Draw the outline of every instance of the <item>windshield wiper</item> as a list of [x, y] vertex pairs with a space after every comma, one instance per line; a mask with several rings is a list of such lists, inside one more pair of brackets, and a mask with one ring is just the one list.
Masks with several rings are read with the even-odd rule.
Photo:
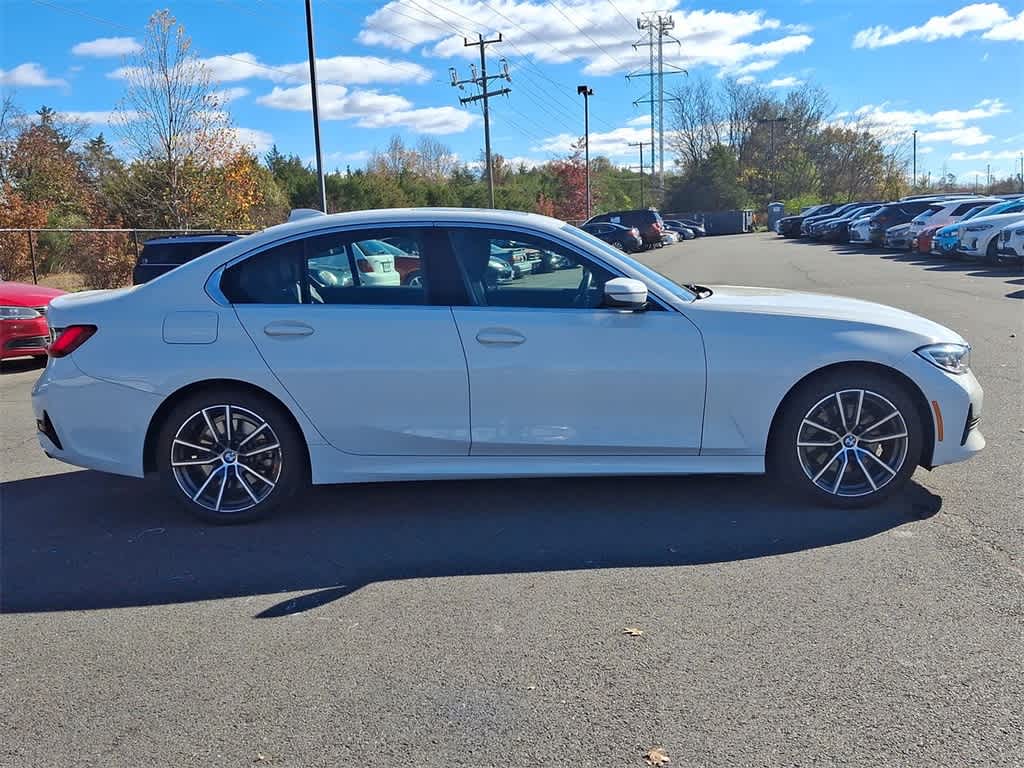
[[682, 284], [682, 286], [694, 294], [696, 299], [702, 299], [710, 296], [714, 293], [709, 287], [693, 284]]

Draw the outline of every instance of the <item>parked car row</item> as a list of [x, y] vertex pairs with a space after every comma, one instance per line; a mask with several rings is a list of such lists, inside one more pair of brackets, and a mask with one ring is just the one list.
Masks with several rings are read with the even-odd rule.
[[706, 235], [706, 230], [702, 223], [691, 219], [663, 219], [656, 209], [637, 209], [633, 210], [612, 211], [594, 216], [579, 226], [585, 231], [625, 252], [633, 252], [652, 248], [685, 240], [692, 240]]
[[956, 194], [908, 197], [894, 202], [860, 201], [843, 204], [825, 204], [809, 207], [797, 215], [781, 218], [776, 228], [781, 237], [801, 237], [832, 242], [846, 242], [896, 250], [911, 250], [924, 254], [953, 258], [970, 258], [993, 264], [1008, 258], [1024, 264], [1024, 194], [984, 196], [960, 193]]

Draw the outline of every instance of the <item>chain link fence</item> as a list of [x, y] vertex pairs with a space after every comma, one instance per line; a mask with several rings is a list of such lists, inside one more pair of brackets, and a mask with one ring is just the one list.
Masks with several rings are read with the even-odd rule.
[[42, 280], [71, 283], [71, 288], [109, 288], [131, 284], [131, 273], [146, 242], [154, 238], [209, 234], [248, 234], [249, 230], [73, 228], [0, 228], [0, 279], [38, 283]]

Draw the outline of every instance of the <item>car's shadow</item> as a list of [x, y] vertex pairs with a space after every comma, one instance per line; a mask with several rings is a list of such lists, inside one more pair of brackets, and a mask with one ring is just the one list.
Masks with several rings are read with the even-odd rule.
[[[859, 540], [939, 511], [941, 499], [915, 483], [880, 507], [842, 512], [795, 503], [782, 496], [764, 478], [607, 478], [379, 484], [316, 488], [274, 519], [244, 527], [204, 527], [166, 500], [157, 483], [82, 471], [10, 482], [0, 488], [3, 509], [0, 612], [58, 611], [166, 604], [237, 596], [268, 595], [258, 617], [286, 615], [318, 606], [374, 582], [412, 578], [604, 568], [694, 565], [775, 555]], [[279, 600], [274, 593], [306, 591], [302, 599]]]

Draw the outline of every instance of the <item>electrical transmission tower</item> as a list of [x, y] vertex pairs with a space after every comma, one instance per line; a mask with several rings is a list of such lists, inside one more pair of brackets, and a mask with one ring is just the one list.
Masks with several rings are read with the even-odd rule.
[[500, 32], [496, 39], [485, 40], [482, 34], [478, 35], [478, 41], [472, 42], [464, 38], [464, 46], [480, 46], [480, 67], [479, 74], [475, 65], [470, 65], [472, 78], [460, 80], [454, 67], [449, 69], [452, 86], [464, 90], [466, 84], [474, 84], [481, 90], [478, 94], [468, 97], [459, 97], [460, 104], [464, 105], [482, 100], [485, 140], [485, 157], [489, 194], [489, 204], [492, 210], [495, 206], [493, 172], [491, 153], [488, 99], [493, 96], [508, 95], [511, 91], [507, 86], [494, 91], [487, 90], [491, 80], [502, 79], [511, 82], [507, 61], [503, 57], [500, 61], [501, 67], [501, 74], [488, 76], [487, 72], [485, 50], [485, 45], [503, 42]]
[[[648, 12], [637, 18], [637, 29], [647, 32], [646, 39], [642, 38], [632, 45], [635, 51], [644, 46], [649, 48], [649, 66], [647, 72], [634, 72], [627, 74], [627, 79], [646, 77], [649, 83], [649, 90], [647, 96], [633, 102], [634, 106], [648, 103], [651, 107], [651, 166], [652, 180], [656, 181], [659, 187], [663, 186], [664, 168], [664, 101], [678, 101], [676, 97], [665, 97], [664, 81], [665, 75], [686, 74], [686, 70], [674, 65], [666, 63], [664, 57], [664, 45], [665, 41], [681, 45], [680, 41], [670, 34], [675, 25], [671, 15], [658, 12]], [[656, 162], [658, 170], [656, 176], [655, 171]]]

